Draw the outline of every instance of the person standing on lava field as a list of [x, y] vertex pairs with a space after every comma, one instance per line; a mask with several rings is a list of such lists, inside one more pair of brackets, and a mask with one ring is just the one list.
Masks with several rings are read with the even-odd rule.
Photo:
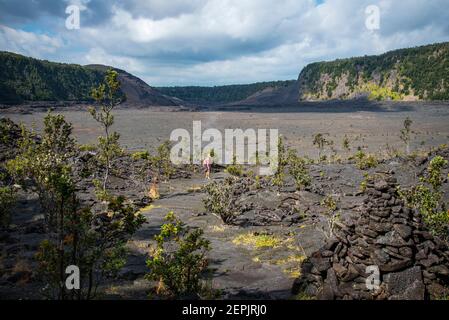
[[205, 179], [211, 180], [210, 179], [210, 175], [212, 162], [212, 158], [211, 157], [209, 153], [203, 161], [203, 165], [205, 169]]

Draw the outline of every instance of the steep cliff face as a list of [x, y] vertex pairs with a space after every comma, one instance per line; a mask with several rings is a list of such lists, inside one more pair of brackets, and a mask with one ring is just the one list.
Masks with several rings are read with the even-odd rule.
[[258, 105], [262, 106], [277, 105], [288, 105], [295, 104], [298, 99], [298, 86], [297, 81], [288, 81], [285, 85], [268, 87], [251, 95], [245, 99], [235, 102], [230, 104], [237, 105]]
[[[142, 106], [177, 106], [183, 103], [181, 100], [176, 98], [165, 95], [149, 85], [139, 78], [121, 69], [114, 68], [118, 73], [118, 79], [121, 85], [120, 88], [126, 97], [125, 105]], [[104, 72], [111, 67], [102, 65], [87, 65], [86, 68], [99, 71]]]
[[351, 99], [361, 97], [367, 97], [374, 100], [449, 100], [449, 42], [413, 48], [396, 50], [377, 56], [369, 56], [337, 60], [329, 62], [321, 62], [309, 64], [301, 72], [298, 79], [299, 101], [306, 101], [340, 99]]
[[104, 75], [101, 71], [87, 69], [79, 65], [49, 62], [45, 60], [40, 60], [27, 57], [13, 53], [0, 51], [0, 103], [19, 103], [23, 101], [85, 101], [90, 99], [90, 91], [92, 87], [98, 85], [102, 80]]
[[[280, 81], [258, 82], [257, 83], [228, 85], [208, 87], [194, 86], [189, 86], [181, 87], [177, 86], [171, 87], [159, 87], [155, 88], [160, 92], [171, 97], [176, 97], [184, 101], [196, 104], [215, 105], [219, 104], [252, 103], [256, 101], [252, 101], [261, 95], [261, 97], [266, 97], [269, 103], [271, 92], [281, 92], [288, 91], [291, 86], [295, 84], [296, 80]], [[295, 103], [297, 100], [297, 96], [294, 99]]]
[[[29, 101], [61, 101], [86, 102], [91, 101], [91, 89], [103, 81], [105, 71], [112, 67], [99, 65], [80, 66], [82, 65], [58, 63], [27, 57], [13, 53], [0, 51], [0, 104], [17, 104]], [[125, 104], [136, 106], [176, 106], [183, 103], [178, 99], [166, 96], [137, 77], [123, 70], [115, 69], [119, 73], [118, 77], [121, 84], [121, 91], [126, 97]]]

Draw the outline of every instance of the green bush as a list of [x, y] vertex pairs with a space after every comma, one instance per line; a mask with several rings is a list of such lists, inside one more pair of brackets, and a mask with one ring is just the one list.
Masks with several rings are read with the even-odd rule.
[[360, 170], [364, 170], [377, 167], [378, 166], [378, 162], [375, 156], [370, 154], [367, 154], [361, 150], [358, 150], [354, 157], [356, 161], [356, 165]]
[[293, 150], [289, 150], [288, 161], [289, 172], [295, 180], [296, 186], [299, 191], [302, 188], [310, 185], [312, 180], [306, 166], [306, 160], [298, 156]]
[[207, 195], [203, 200], [204, 205], [207, 210], [220, 216], [225, 223], [230, 223], [234, 219], [234, 215], [232, 211], [232, 200], [233, 186], [235, 182], [236, 177], [228, 177], [222, 182], [217, 182], [215, 181], [208, 184], [204, 187]]
[[149, 280], [159, 282], [156, 294], [165, 295], [175, 298], [196, 296], [201, 297], [205, 290], [205, 286], [202, 281], [202, 275], [207, 270], [208, 262], [206, 255], [210, 248], [210, 242], [203, 237], [203, 231], [199, 229], [190, 230], [175, 216], [173, 212], [169, 212], [165, 218], [166, 223], [162, 225], [160, 233], [155, 237], [156, 245], [147, 261], [147, 265], [150, 271], [145, 277]]
[[160, 178], [167, 180], [176, 172], [175, 168], [173, 164], [170, 159], [170, 149], [171, 141], [166, 141], [157, 148], [157, 152], [155, 156], [149, 158], [150, 163], [150, 167], [154, 169], [157, 173]]
[[424, 221], [432, 232], [432, 233], [445, 239], [449, 239], [449, 213], [444, 202], [442, 200], [443, 192], [442, 194], [441, 187], [444, 180], [442, 173], [442, 170], [449, 162], [440, 156], [435, 156], [430, 162], [425, 175], [420, 178], [420, 183], [407, 190], [403, 190], [399, 188], [399, 192], [402, 197], [411, 208], [417, 209], [422, 216]]
[[[73, 201], [68, 201], [61, 212], [62, 216], [62, 222], [56, 238], [51, 237], [40, 244], [36, 257], [38, 264], [38, 277], [47, 284], [42, 291], [48, 298], [57, 299], [91, 299], [96, 297], [98, 284], [108, 277], [115, 276], [126, 262], [126, 253], [125, 245], [128, 238], [141, 226], [145, 219], [130, 206], [126, 204], [123, 197], [111, 197], [106, 211], [98, 214], [87, 208], [78, 208], [76, 197], [72, 197]], [[80, 282], [80, 290], [67, 291], [64, 284], [65, 274], [65, 266], [76, 265], [80, 270], [81, 277]]]
[[336, 225], [340, 219], [341, 215], [339, 211], [337, 211], [337, 201], [332, 195], [327, 195], [319, 204], [324, 207], [326, 211], [324, 216], [326, 224], [320, 227], [320, 229], [326, 238], [333, 238], [334, 232]]
[[342, 142], [342, 146], [344, 150], [349, 151], [350, 151], [350, 142], [349, 138], [345, 135], [345, 136]]
[[28, 131], [22, 126], [22, 137], [19, 141], [19, 153], [15, 158], [7, 162], [6, 167], [10, 174], [16, 182], [26, 187], [30, 184], [34, 186], [39, 196], [40, 203], [45, 213], [45, 220], [52, 228], [56, 223], [56, 216], [61, 205], [66, 202], [68, 198], [73, 192], [74, 187], [71, 167], [73, 166], [73, 157], [75, 150], [75, 144], [74, 140], [71, 136], [72, 128], [71, 124], [67, 123], [62, 115], [55, 115], [48, 113], [44, 120], [44, 126], [42, 138], [39, 141], [34, 133]]
[[149, 160], [150, 156], [148, 151], [136, 151], [138, 152], [134, 152], [131, 156], [133, 160], [138, 160], [142, 159], [145, 160]]
[[370, 93], [368, 98], [371, 100], [379, 100], [377, 101], [385, 100], [389, 100], [398, 101], [403, 99], [403, 96], [399, 93], [387, 87], [383, 87], [373, 84], [368, 84], [367, 87]]
[[324, 150], [325, 146], [332, 145], [333, 143], [332, 141], [328, 140], [325, 138], [325, 134], [319, 133], [318, 133], [314, 135], [313, 140], [313, 145], [317, 147], [319, 152], [319, 156], [318, 157], [319, 161], [325, 161], [327, 157], [325, 155], [321, 155]]
[[228, 173], [233, 176], [239, 177], [243, 176], [243, 169], [242, 165], [237, 165], [238, 164], [234, 165], [228, 165], [225, 170]]
[[78, 148], [81, 151], [88, 152], [92, 152], [97, 151], [97, 147], [95, 145], [89, 144], [81, 144], [83, 145], [79, 145]]

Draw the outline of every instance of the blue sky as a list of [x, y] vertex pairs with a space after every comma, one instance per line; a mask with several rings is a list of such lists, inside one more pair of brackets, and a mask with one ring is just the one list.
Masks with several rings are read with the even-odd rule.
[[[192, 0], [188, 1], [174, 0], [22, 0], [19, 6], [17, 0], [0, 0], [0, 49], [47, 60], [84, 64], [97, 63], [115, 66], [135, 74], [152, 86], [171, 85], [216, 85], [274, 80], [295, 79], [303, 67], [311, 62], [369, 54], [378, 54], [389, 50], [449, 40], [449, 0], [324, 0]], [[68, 5], [77, 5], [80, 9], [80, 30], [68, 30], [65, 26], [67, 15], [65, 11]], [[365, 22], [369, 17], [366, 12], [368, 5], [375, 5], [379, 10], [379, 29], [368, 29]]]

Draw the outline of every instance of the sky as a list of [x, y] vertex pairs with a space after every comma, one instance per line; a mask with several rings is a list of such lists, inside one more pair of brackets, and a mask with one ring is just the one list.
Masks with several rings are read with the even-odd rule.
[[[216, 85], [249, 83], [263, 81], [296, 79], [302, 68], [312, 62], [383, 53], [390, 50], [439, 42], [449, 41], [449, 0], [270, 0], [127, 0], [0, 0], [0, 49], [51, 61], [84, 64], [96, 63], [114, 66], [134, 74], [153, 86], [192, 85]], [[77, 14], [67, 8], [79, 9], [79, 26], [74, 18]]]

